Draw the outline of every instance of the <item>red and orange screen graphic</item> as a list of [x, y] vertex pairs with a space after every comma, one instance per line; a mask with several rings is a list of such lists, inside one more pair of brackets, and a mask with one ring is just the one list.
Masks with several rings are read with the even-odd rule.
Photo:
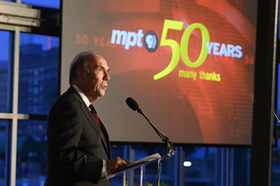
[[135, 99], [144, 113], [163, 134], [167, 136], [175, 143], [247, 145], [251, 143], [251, 136], [253, 109], [254, 75], [254, 64], [256, 29], [257, 1], [251, 0], [238, 0], [234, 1], [226, 0], [207, 1], [203, 0], [160, 0], [124, 1], [95, 0], [91, 1], [63, 1], [62, 53], [62, 91], [68, 87], [67, 81], [69, 65], [76, 54], [83, 50], [99, 50], [110, 65], [110, 79], [105, 97], [96, 102], [96, 106], [101, 114], [101, 119], [108, 129], [112, 141], [147, 142], [158, 142], [158, 136], [143, 118], [130, 110], [125, 103], [127, 96]]

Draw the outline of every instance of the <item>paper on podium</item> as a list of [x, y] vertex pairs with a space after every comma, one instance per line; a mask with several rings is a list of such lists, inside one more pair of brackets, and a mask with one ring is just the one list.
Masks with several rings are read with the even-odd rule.
[[125, 168], [118, 171], [113, 174], [109, 172], [107, 176], [105, 177], [108, 179], [109, 179], [124, 173], [124, 172], [133, 170], [142, 166], [147, 165], [151, 163], [155, 162], [162, 158], [160, 154], [158, 153], [156, 153], [151, 155], [135, 161], [128, 163]]
[[126, 168], [129, 168], [137, 165], [140, 164], [147, 162], [153, 161], [153, 160], [161, 158], [161, 155], [158, 153], [154, 153], [156, 154], [151, 155], [135, 161], [131, 162], [127, 164]]

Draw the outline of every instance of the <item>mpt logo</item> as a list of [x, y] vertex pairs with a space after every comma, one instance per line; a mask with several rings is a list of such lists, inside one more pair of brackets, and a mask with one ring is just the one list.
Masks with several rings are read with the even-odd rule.
[[111, 44], [115, 44], [120, 45], [120, 44], [125, 46], [125, 50], [129, 50], [130, 47], [132, 47], [136, 46], [140, 48], [143, 46], [142, 39], [144, 36], [144, 45], [147, 51], [152, 52], [156, 51], [158, 47], [158, 38], [155, 32], [151, 31], [151, 30], [145, 33], [145, 35], [143, 34], [143, 30], [141, 29], [139, 29], [137, 33], [135, 32], [128, 32], [124, 30], [120, 31], [121, 30], [112, 30], [111, 40]]

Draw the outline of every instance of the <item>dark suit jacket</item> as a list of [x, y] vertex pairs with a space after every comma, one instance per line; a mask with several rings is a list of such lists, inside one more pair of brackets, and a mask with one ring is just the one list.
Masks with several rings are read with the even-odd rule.
[[102, 132], [91, 113], [79, 94], [73, 87], [70, 87], [54, 104], [51, 109], [48, 116], [47, 130], [49, 163], [47, 179], [44, 186], [109, 186], [110, 182], [105, 178], [100, 178], [103, 163], [102, 159], [106, 160], [111, 158], [111, 154], [109, 138], [106, 129], [100, 120], [103, 131]]

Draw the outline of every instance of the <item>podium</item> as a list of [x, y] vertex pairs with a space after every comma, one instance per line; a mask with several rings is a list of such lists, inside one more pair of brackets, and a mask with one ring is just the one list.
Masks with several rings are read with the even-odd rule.
[[157, 153], [132, 162], [128, 164], [127, 164], [126, 168], [123, 169], [114, 173], [114, 174], [109, 173], [106, 177], [108, 179], [110, 179], [117, 176], [123, 175], [123, 186], [127, 186], [126, 181], [127, 177], [127, 173], [131, 171], [139, 168], [140, 170], [140, 186], [144, 186], [145, 181], [144, 178], [145, 177], [144, 172], [144, 167], [147, 165], [158, 162], [156, 163], [158, 164], [157, 169], [157, 186], [160, 186], [160, 175], [161, 163], [165, 160], [170, 158], [177, 153], [174, 151], [170, 153], [165, 154], [167, 155], [162, 156], [158, 153]]

